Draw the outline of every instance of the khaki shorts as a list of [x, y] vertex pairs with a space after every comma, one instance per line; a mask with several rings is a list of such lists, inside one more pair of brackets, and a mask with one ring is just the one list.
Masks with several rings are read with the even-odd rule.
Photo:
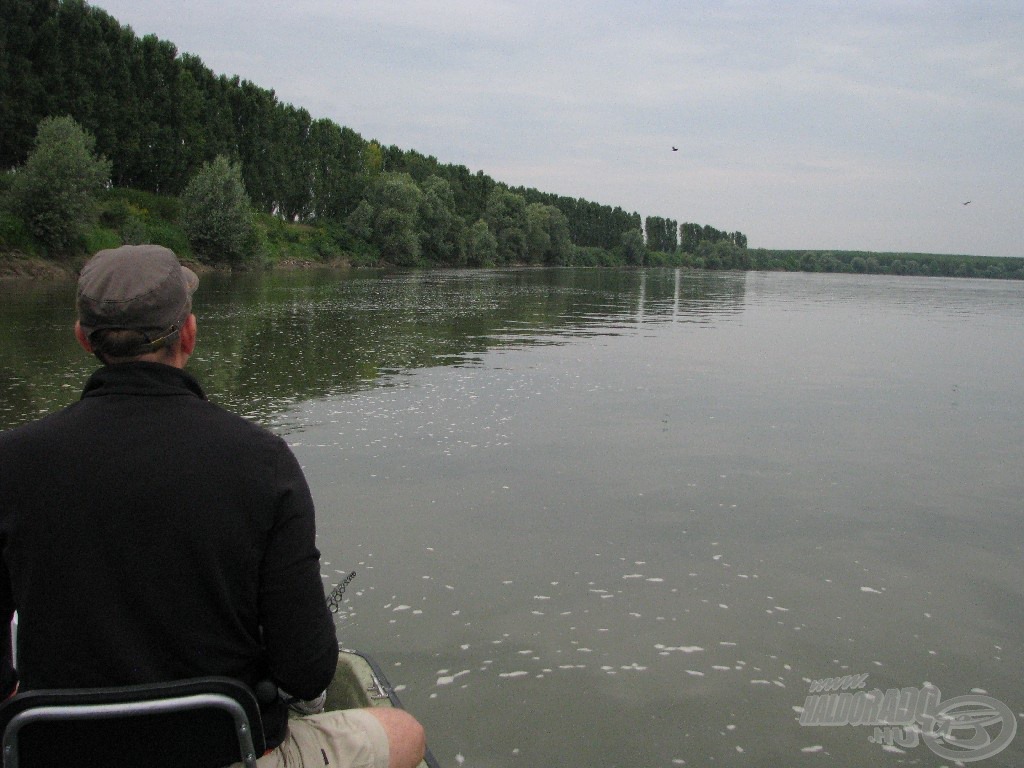
[[380, 722], [368, 711], [355, 709], [325, 712], [320, 714], [288, 719], [289, 732], [284, 742], [271, 752], [256, 761], [260, 768], [387, 768], [389, 760], [389, 748], [386, 734]]

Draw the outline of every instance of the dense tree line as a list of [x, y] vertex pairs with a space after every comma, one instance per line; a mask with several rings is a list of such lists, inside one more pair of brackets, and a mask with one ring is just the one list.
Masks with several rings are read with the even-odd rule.
[[1024, 259], [1018, 258], [971, 256], [967, 255], [865, 252], [853, 251], [798, 251], [755, 249], [748, 252], [749, 268], [758, 270], [820, 272], [841, 272], [867, 274], [916, 275], [943, 277], [972, 277], [998, 279], [1024, 279]]
[[745, 249], [747, 245], [747, 237], [739, 231], [733, 232], [723, 232], [707, 225], [702, 226], [695, 223], [685, 223], [679, 226], [679, 242], [680, 248], [683, 252], [693, 254], [697, 253], [699, 247], [702, 242], [713, 244], [720, 242], [727, 242], [741, 249]]
[[[213, 74], [195, 55], [178, 55], [175, 45], [150, 35], [140, 38], [104, 11], [79, 0], [0, 0], [0, 169], [22, 166], [33, 147], [39, 123], [49, 116], [70, 116], [94, 139], [96, 155], [109, 161], [112, 186], [171, 196], [180, 195], [203, 166], [221, 156], [240, 168], [245, 189], [255, 209], [290, 222], [339, 225], [350, 221], [369, 238], [353, 238], [404, 263], [570, 263], [576, 246], [620, 252], [623, 232], [641, 229], [640, 215], [597, 203], [524, 188], [511, 189], [483, 173], [394, 146], [383, 146], [327, 119], [314, 119], [306, 110], [279, 102], [274, 92], [239, 78]], [[482, 226], [498, 243], [492, 255]], [[417, 202], [410, 197], [409, 179], [419, 191]]]
[[[33, 242], [50, 254], [150, 240], [213, 262], [258, 263], [264, 254], [349, 258], [361, 263], [464, 265], [542, 264], [683, 266], [713, 269], [759, 269], [1024, 278], [1023, 260], [960, 256], [748, 250], [745, 234], [638, 213], [582, 199], [502, 184], [484, 173], [395, 146], [385, 147], [327, 119], [314, 119], [306, 110], [279, 102], [274, 92], [238, 78], [214, 74], [201, 60], [152, 35], [140, 38], [105, 12], [79, 0], [0, 0], [0, 247], [30, 251]], [[213, 223], [232, 237], [213, 243], [209, 220], [218, 206], [236, 213], [231, 227]], [[208, 203], [216, 189], [231, 191], [221, 205]], [[107, 187], [98, 210], [89, 198], [100, 187]], [[258, 214], [259, 228], [245, 213], [250, 204]], [[99, 230], [87, 231], [99, 214]]]
[[668, 253], [673, 253], [678, 249], [677, 230], [677, 222], [673, 220], [655, 216], [650, 216], [645, 219], [645, 232], [647, 245], [650, 250]]

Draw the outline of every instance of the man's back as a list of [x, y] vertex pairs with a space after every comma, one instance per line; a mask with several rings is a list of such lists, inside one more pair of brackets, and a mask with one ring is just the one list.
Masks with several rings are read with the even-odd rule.
[[[426, 750], [422, 725], [402, 710], [380, 707], [317, 713], [336, 668], [338, 650], [333, 621], [325, 603], [315, 539], [314, 507], [303, 473], [282, 438], [208, 403], [198, 383], [183, 371], [197, 344], [197, 319], [190, 309], [199, 278], [163, 245], [128, 245], [95, 253], [79, 273], [75, 335], [80, 346], [105, 364], [88, 382], [81, 401], [56, 414], [0, 436], [0, 625], [19, 613], [18, 666], [22, 689], [112, 686], [213, 675], [230, 676], [263, 691], [262, 720], [270, 751], [258, 761], [265, 768], [317, 763], [402, 768], [417, 765]], [[8, 633], [0, 632], [0, 699], [17, 686]], [[307, 716], [288, 722], [289, 702]]]
[[19, 607], [19, 670], [23, 687], [82, 687], [175, 679], [204, 674], [230, 675], [251, 684], [270, 677], [295, 695], [313, 697], [329, 683], [337, 660], [334, 627], [324, 603], [314, 532], [313, 506], [296, 460], [280, 438], [203, 400], [199, 385], [183, 371], [155, 363], [136, 362], [103, 368], [92, 378], [81, 401], [58, 413], [0, 437], [0, 545], [7, 563], [15, 607]]

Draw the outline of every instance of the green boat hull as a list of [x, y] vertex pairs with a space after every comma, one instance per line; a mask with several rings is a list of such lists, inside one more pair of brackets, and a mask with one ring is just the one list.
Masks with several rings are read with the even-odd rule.
[[[368, 655], [349, 649], [342, 649], [339, 653], [337, 670], [333, 681], [328, 689], [325, 710], [334, 710], [364, 707], [392, 707], [404, 709], [396, 693], [378, 665]], [[425, 758], [420, 764], [420, 768], [440, 768], [428, 748]]]

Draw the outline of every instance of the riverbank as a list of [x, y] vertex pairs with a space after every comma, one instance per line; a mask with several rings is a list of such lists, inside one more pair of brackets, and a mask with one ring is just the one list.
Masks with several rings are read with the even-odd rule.
[[[64, 260], [53, 260], [15, 252], [0, 254], [0, 280], [17, 279], [59, 280], [76, 278], [81, 267], [86, 262], [86, 257]], [[333, 259], [329, 262], [318, 262], [300, 259], [284, 259], [271, 265], [270, 269], [287, 271], [319, 268], [342, 269], [350, 269], [351, 263], [346, 259]], [[198, 274], [210, 273], [223, 270], [201, 263], [185, 260], [186, 264]]]
[[[815, 272], [877, 274], [942, 277], [965, 277], [1024, 280], [1024, 258], [907, 253], [890, 253], [839, 251], [774, 251], [756, 249], [743, 252], [739, 263], [691, 254], [648, 253], [643, 266], [658, 267], [677, 267], [725, 271]], [[323, 259], [308, 242], [286, 242], [280, 231], [299, 229], [299, 225], [285, 225], [267, 238], [271, 252], [265, 263], [268, 270], [339, 269], [394, 266], [360, 258], [357, 254], [331, 254]], [[53, 260], [16, 251], [0, 251], [0, 279], [63, 279], [76, 277], [87, 256]], [[220, 271], [231, 271], [229, 267], [213, 266], [195, 261], [189, 254], [184, 256], [175, 248], [183, 262], [199, 274]], [[597, 260], [582, 266], [617, 266]]]
[[0, 254], [0, 279], [17, 279], [21, 278], [42, 279], [62, 279], [76, 276], [81, 265], [81, 260], [65, 261], [58, 261], [16, 253]]

